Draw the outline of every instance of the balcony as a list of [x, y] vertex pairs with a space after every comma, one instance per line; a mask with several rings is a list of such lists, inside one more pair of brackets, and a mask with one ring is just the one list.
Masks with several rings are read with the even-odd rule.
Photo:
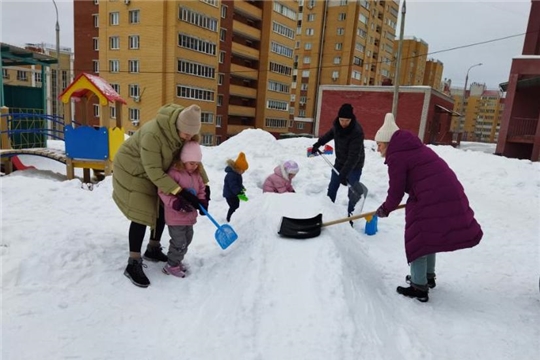
[[247, 67], [239, 65], [233, 63], [232, 65], [231, 63], [231, 75], [237, 77], [253, 80], [257, 80], [258, 78], [258, 71], [254, 69]]
[[537, 130], [538, 120], [534, 118], [512, 117], [510, 120], [507, 137], [508, 142], [527, 143], [534, 144], [534, 138]]
[[262, 18], [262, 10], [259, 8], [251, 4], [246, 1], [234, 1], [234, 11], [239, 13], [245, 16], [246, 17], [257, 20], [261, 20]]
[[257, 90], [253, 88], [246, 87], [237, 85], [230, 85], [229, 90], [231, 96], [236, 96], [244, 98], [255, 99], [257, 96]]
[[232, 45], [232, 53], [242, 58], [246, 58], [256, 60], [260, 59], [259, 58], [259, 50], [243, 45], [233, 42]]
[[261, 37], [261, 31], [258, 29], [248, 25], [234, 19], [233, 24], [233, 33], [241, 34], [242, 36], [253, 40], [260, 41]]
[[234, 105], [229, 105], [228, 110], [228, 115], [234, 116], [247, 117], [255, 117], [256, 111], [257, 110], [253, 107], [249, 107]]

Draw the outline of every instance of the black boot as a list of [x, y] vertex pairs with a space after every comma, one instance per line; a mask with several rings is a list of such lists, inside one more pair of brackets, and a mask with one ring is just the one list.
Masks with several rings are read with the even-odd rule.
[[150, 285], [150, 281], [146, 276], [143, 271], [143, 267], [148, 267], [143, 263], [142, 259], [128, 258], [128, 264], [125, 270], [124, 275], [129, 278], [134, 285], [145, 288]]
[[[427, 281], [427, 286], [431, 289], [432, 289], [437, 286], [436, 285], [435, 277], [431, 278], [428, 278]], [[409, 284], [411, 284], [411, 275], [407, 275], [406, 278], [406, 282]]]
[[[349, 222], [352, 228], [353, 226], [354, 228], [354, 224], [352, 220], [349, 221]], [[351, 213], [348, 213], [348, 217], [354, 216], [353, 215], [352, 211]]]
[[404, 287], [398, 286], [396, 290], [399, 294], [409, 297], [414, 298], [422, 302], [426, 302], [429, 300], [428, 291], [429, 290], [421, 290], [412, 286], [406, 288]]
[[148, 246], [143, 256], [144, 259], [149, 261], [156, 262], [166, 262], [168, 261], [168, 257], [162, 251], [162, 247], [158, 246]]

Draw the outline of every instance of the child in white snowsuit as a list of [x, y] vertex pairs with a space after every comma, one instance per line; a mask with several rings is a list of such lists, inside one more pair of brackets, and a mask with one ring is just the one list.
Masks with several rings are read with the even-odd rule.
[[[192, 240], [194, 232], [193, 229], [198, 213], [192, 202], [187, 201], [183, 198], [172, 195], [166, 194], [160, 191], [159, 194], [164, 204], [165, 221], [168, 227], [169, 233], [171, 237], [167, 256], [168, 260], [162, 271], [166, 274], [182, 278], [186, 276], [187, 269], [182, 263], [185, 255]], [[199, 199], [199, 204], [206, 209], [208, 205], [206, 198], [204, 183], [198, 168], [202, 160], [202, 154], [200, 145], [196, 141], [191, 141], [186, 143], [183, 147], [180, 155], [180, 159], [175, 162], [168, 171], [168, 175], [174, 179], [182, 189], [186, 189], [193, 194]]]

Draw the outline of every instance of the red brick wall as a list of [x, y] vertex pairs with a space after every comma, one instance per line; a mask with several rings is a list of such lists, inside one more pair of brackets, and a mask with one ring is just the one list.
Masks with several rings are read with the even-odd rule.
[[[382, 125], [384, 120], [385, 114], [391, 112], [392, 106], [393, 93], [390, 88], [388, 92], [365, 91], [343, 90], [324, 90], [322, 94], [322, 102], [320, 114], [320, 125], [316, 136], [320, 136], [330, 129], [332, 123], [337, 116], [340, 106], [345, 103], [349, 103], [353, 106], [355, 115], [362, 126], [364, 130], [366, 139], [373, 140], [377, 131]], [[425, 95], [424, 91], [414, 93], [401, 93], [399, 98], [398, 111], [396, 122], [401, 129], [409, 130], [418, 135]]]

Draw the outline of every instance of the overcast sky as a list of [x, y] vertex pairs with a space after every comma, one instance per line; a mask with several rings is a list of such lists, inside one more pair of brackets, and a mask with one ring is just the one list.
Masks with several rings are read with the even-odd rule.
[[[463, 87], [467, 70], [472, 64], [483, 63], [483, 65], [472, 69], [469, 74], [469, 84], [473, 82], [486, 83], [490, 89], [497, 89], [499, 83], [508, 81], [512, 57], [522, 54], [524, 36], [520, 35], [506, 39], [454, 50], [444, 51], [449, 49], [525, 33], [531, 4], [531, 0], [487, 1], [483, 0], [469, 1], [450, 1], [432, 0], [428, 1], [408, 0], [406, 8], [405, 36], [414, 36], [423, 40], [429, 44], [429, 56], [443, 62], [444, 66], [443, 78], [451, 78], [453, 86]], [[15, 45], [46, 42], [54, 45], [56, 16], [52, 0], [1, 0], [1, 41]], [[59, 14], [61, 45], [73, 48], [73, 0], [56, 0]], [[395, 34], [399, 36], [399, 25]]]

